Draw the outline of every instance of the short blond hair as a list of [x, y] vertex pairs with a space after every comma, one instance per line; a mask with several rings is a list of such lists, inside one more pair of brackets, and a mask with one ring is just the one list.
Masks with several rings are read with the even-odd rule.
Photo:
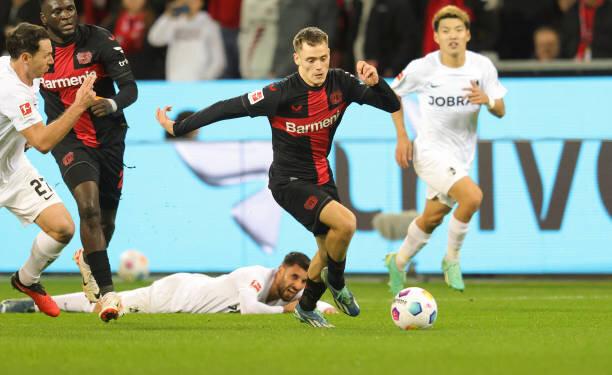
[[316, 27], [307, 27], [300, 30], [294, 37], [293, 42], [294, 51], [297, 52], [301, 49], [303, 43], [307, 43], [309, 45], [314, 46], [318, 45], [322, 43], [328, 44], [328, 36], [325, 32], [320, 29]]
[[469, 16], [466, 12], [461, 9], [453, 5], [449, 5], [442, 8], [434, 14], [432, 21], [433, 28], [436, 33], [438, 30], [439, 24], [443, 19], [454, 18], [458, 19], [464, 23], [466, 29], [470, 30], [470, 20]]

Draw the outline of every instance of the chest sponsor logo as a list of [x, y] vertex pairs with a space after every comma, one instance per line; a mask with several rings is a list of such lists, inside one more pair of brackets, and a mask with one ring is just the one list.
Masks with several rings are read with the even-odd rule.
[[86, 64], [90, 64], [92, 60], [93, 56], [92, 52], [90, 51], [81, 51], [83, 52], [78, 52], [76, 55], [77, 61], [82, 65]]
[[253, 105], [260, 101], [264, 99], [264, 95], [262, 90], [258, 90], [248, 94], [248, 99], [250, 104]]
[[28, 102], [25, 103], [20, 105], [19, 106], [23, 118], [30, 116], [32, 113], [32, 108], [30, 103]]
[[59, 89], [66, 88], [74, 86], [80, 86], [88, 75], [92, 75], [96, 76], [96, 71], [86, 71], [85, 73], [77, 76], [57, 78], [58, 79], [52, 79], [48, 80], [44, 78], [41, 79], [41, 85], [47, 89]]
[[336, 111], [334, 114], [329, 117], [319, 121], [308, 124], [303, 125], [299, 125], [292, 122], [286, 121], [286, 131], [289, 133], [296, 133], [301, 134], [315, 132], [327, 128], [332, 125], [337, 121], [340, 116], [340, 111]]
[[428, 96], [428, 103], [430, 106], [443, 107], [449, 107], [466, 106], [471, 105], [469, 101], [466, 97], [462, 96]]

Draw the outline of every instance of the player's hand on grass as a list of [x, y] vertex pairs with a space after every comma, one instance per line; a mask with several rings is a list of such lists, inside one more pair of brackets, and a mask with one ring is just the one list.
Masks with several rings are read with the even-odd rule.
[[471, 104], [475, 104], [480, 105], [489, 103], [489, 98], [482, 89], [477, 83], [478, 82], [471, 80], [471, 87], [462, 89], [465, 91], [468, 91], [466, 97]]
[[90, 107], [90, 109], [96, 117], [100, 117], [108, 115], [114, 112], [114, 108], [109, 99], [101, 98], [102, 97], [97, 97], [97, 99], [94, 104]]
[[397, 164], [402, 168], [408, 168], [412, 159], [413, 152], [412, 143], [408, 137], [406, 136], [398, 139], [396, 144], [395, 157]]
[[170, 120], [167, 115], [167, 112], [171, 111], [173, 107], [169, 106], [165, 106], [163, 109], [157, 108], [156, 113], [156, 118], [158, 122], [169, 134], [174, 135], [173, 126], [175, 122], [175, 121]]
[[299, 301], [297, 300], [295, 301], [293, 301], [283, 306], [283, 312], [288, 313], [292, 312], [296, 309], [295, 308]]
[[378, 84], [379, 78], [377, 70], [374, 66], [369, 64], [364, 61], [358, 61], [356, 65], [356, 69], [358, 78], [368, 86], [373, 86]]
[[93, 90], [93, 86], [96, 79], [96, 76], [92, 74], [87, 76], [83, 82], [81, 86], [77, 91], [74, 102], [73, 104], [79, 107], [84, 111], [88, 108], [93, 105], [96, 99], [96, 94]]

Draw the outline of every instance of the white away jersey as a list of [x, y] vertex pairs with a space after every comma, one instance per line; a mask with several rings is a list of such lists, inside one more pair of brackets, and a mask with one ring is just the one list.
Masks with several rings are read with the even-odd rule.
[[412, 61], [395, 79], [391, 85], [397, 95], [404, 96], [413, 92], [417, 93], [422, 124], [415, 124], [417, 133], [415, 146], [420, 152], [432, 152], [450, 154], [459, 161], [470, 165], [473, 159], [477, 140], [477, 121], [480, 105], [473, 105], [467, 101], [465, 88], [471, 87], [471, 81], [475, 81], [491, 99], [501, 99], [508, 91], [499, 82], [496, 68], [487, 57], [467, 50], [464, 66], [457, 68], [451, 68], [441, 64], [439, 51], [435, 51], [422, 58]]
[[42, 118], [37, 108], [37, 95], [39, 88], [39, 79], [35, 79], [31, 87], [21, 81], [11, 66], [9, 56], [2, 56], [0, 60], [0, 185], [5, 184], [14, 172], [29, 162], [24, 155], [26, 140], [19, 132], [37, 123], [42, 122]]
[[[158, 313], [171, 312], [198, 313], [218, 313], [241, 312], [240, 295], [251, 295], [255, 294], [258, 302], [265, 303], [267, 298], [277, 270], [260, 266], [251, 266], [238, 269], [228, 274], [214, 277], [198, 274], [178, 273], [163, 278], [151, 284], [151, 310]], [[281, 306], [287, 303], [280, 299], [276, 301], [266, 303], [271, 306]], [[282, 312], [282, 306], [277, 312]]]

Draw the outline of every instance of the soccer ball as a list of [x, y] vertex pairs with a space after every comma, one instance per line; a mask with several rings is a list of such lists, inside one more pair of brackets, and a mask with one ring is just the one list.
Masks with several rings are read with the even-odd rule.
[[401, 290], [395, 297], [391, 307], [391, 316], [394, 323], [400, 328], [406, 330], [423, 329], [432, 327], [437, 317], [437, 305], [433, 296], [427, 291], [418, 287], [412, 287]]
[[148, 260], [144, 254], [137, 250], [130, 249], [123, 252], [120, 256], [120, 263], [118, 273], [119, 277], [124, 281], [128, 282], [132, 282], [137, 280], [141, 280], [149, 276]]

